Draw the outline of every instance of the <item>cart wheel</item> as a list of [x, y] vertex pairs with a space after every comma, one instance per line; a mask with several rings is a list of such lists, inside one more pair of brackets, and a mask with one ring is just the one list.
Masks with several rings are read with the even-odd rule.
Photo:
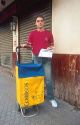
[[24, 117], [26, 116], [26, 109], [25, 108], [21, 108], [21, 112]]
[[19, 113], [21, 111], [20, 106], [17, 102], [16, 104], [17, 110]]
[[37, 115], [37, 112], [34, 111], [32, 107], [30, 108], [25, 109], [27, 108], [21, 108], [21, 112], [24, 118], [25, 117], [32, 117]]

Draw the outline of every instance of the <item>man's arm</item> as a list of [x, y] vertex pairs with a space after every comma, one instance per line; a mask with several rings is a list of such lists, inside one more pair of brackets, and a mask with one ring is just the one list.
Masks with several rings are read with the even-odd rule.
[[48, 48], [46, 49], [53, 49], [54, 47], [54, 41], [52, 33], [51, 32], [50, 37], [49, 42], [50, 40]]
[[26, 43], [19, 45], [24, 48], [26, 47], [27, 48], [31, 48], [31, 43], [27, 42]]

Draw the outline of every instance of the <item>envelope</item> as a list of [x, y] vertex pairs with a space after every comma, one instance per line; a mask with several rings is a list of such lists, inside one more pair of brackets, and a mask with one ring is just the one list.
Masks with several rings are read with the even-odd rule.
[[43, 57], [52, 58], [53, 53], [53, 49], [41, 49], [39, 53], [38, 57]]

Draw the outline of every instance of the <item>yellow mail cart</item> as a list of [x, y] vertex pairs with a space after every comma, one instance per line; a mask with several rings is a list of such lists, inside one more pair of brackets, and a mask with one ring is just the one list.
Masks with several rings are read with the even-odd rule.
[[23, 113], [24, 114], [25, 114], [25, 110], [30, 108], [31, 107], [36, 106], [44, 102], [44, 72], [43, 68], [41, 64], [27, 63], [23, 64], [25, 63], [21, 63], [17, 61], [16, 66], [16, 92], [17, 106], [19, 111], [20, 109]]

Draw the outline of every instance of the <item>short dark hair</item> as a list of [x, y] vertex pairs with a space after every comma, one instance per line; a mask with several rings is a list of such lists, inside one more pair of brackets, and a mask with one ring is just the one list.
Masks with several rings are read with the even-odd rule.
[[44, 16], [40, 15], [38, 15], [37, 17], [36, 15], [35, 22], [36, 20], [36, 19], [40, 17], [41, 18], [44, 20]]

